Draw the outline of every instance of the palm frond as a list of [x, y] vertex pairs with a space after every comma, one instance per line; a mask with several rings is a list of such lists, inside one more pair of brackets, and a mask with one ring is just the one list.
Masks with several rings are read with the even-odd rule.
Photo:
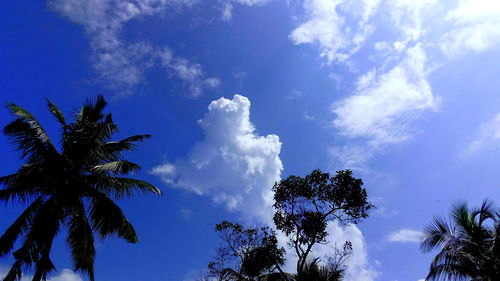
[[137, 243], [138, 239], [134, 229], [119, 207], [109, 198], [105, 194], [98, 192], [94, 192], [89, 198], [91, 204], [90, 209], [90, 217], [93, 229], [103, 238], [111, 234], [116, 234], [130, 243]]
[[40, 162], [56, 154], [57, 152], [52, 142], [46, 132], [35, 118], [26, 110], [9, 102], [8, 106], [11, 112], [19, 117], [4, 127], [4, 134], [16, 145], [15, 149], [21, 153], [21, 157], [29, 162]]
[[140, 142], [150, 138], [152, 136], [148, 134], [145, 135], [136, 135], [129, 137], [117, 142], [108, 142], [104, 144], [102, 148], [105, 153], [120, 153], [123, 151], [128, 151], [133, 150], [136, 146], [135, 142]]
[[13, 253], [15, 260], [28, 268], [34, 264], [36, 265], [36, 269], [42, 276], [54, 269], [48, 256], [51, 248], [53, 239], [58, 233], [63, 213], [60, 204], [61, 201], [56, 197], [52, 196], [39, 207], [33, 218], [33, 220], [24, 236], [23, 242], [20, 248]]
[[22, 275], [22, 262], [19, 261], [15, 261], [8, 273], [7, 274], [4, 278], [3, 281], [17, 281], [21, 279]]
[[52, 114], [58, 121], [63, 127], [63, 128], [66, 127], [66, 124], [64, 115], [58, 107], [52, 101], [47, 98], [46, 99], [46, 100], [48, 104], [49, 110]]
[[95, 256], [94, 239], [93, 233], [88, 221], [83, 203], [80, 199], [76, 204], [69, 209], [70, 214], [70, 218], [68, 222], [68, 228], [67, 241], [70, 246], [73, 262], [75, 266], [75, 270], [81, 270], [87, 273], [91, 281], [94, 281], [94, 260]]
[[119, 160], [121, 161], [115, 161], [97, 165], [94, 166], [89, 170], [93, 173], [110, 173], [116, 175], [124, 174], [128, 174], [129, 172], [139, 170], [141, 167], [135, 163], [129, 161], [123, 160]]
[[27, 164], [19, 169], [17, 173], [1, 177], [0, 178], [0, 183], [3, 187], [0, 191], [0, 200], [7, 201], [14, 199], [24, 202], [28, 202], [42, 194], [42, 190], [40, 187], [43, 181], [47, 178], [48, 174], [46, 170], [43, 166]]
[[40, 208], [44, 203], [43, 197], [40, 197], [32, 203], [15, 221], [4, 233], [0, 238], [0, 257], [8, 253], [12, 249], [15, 242], [28, 228], [33, 222], [33, 220]]
[[420, 247], [423, 252], [428, 252], [433, 250], [438, 247], [444, 247], [452, 241], [456, 239], [454, 235], [452, 226], [448, 223], [446, 219], [441, 217], [435, 217], [430, 225], [425, 228], [424, 234], [424, 238], [422, 242]]
[[148, 194], [150, 193], [160, 195], [162, 192], [157, 188], [153, 185], [147, 182], [140, 180], [131, 178], [119, 177], [114, 177], [95, 175], [89, 175], [85, 176], [86, 180], [89, 184], [93, 186], [99, 191], [117, 199], [121, 199], [129, 197], [135, 193], [139, 193]]

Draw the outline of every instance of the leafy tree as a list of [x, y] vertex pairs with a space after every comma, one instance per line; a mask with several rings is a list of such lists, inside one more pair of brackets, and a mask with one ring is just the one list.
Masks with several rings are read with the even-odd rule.
[[342, 224], [357, 223], [362, 219], [368, 217], [369, 210], [374, 206], [367, 201], [367, 194], [361, 179], [353, 178], [351, 170], [339, 171], [331, 178], [329, 173], [325, 173], [315, 170], [304, 178], [292, 175], [275, 184], [273, 188], [275, 202], [274, 206], [276, 210], [274, 217], [274, 221], [277, 229], [285, 233], [290, 238], [289, 242], [298, 257], [297, 266], [297, 273], [303, 272], [314, 245], [324, 243], [327, 233], [326, 229], [328, 222], [337, 221]]
[[269, 227], [251, 228], [244, 228], [243, 226], [226, 221], [216, 225], [216, 230], [224, 244], [217, 249], [217, 254], [212, 262], [209, 263], [209, 272], [208, 277], [214, 278], [219, 281], [232, 280], [237, 281], [270, 280], [281, 280], [276, 279], [277, 275], [284, 274], [281, 268], [284, 262], [284, 249], [278, 247], [278, 242], [274, 232]]
[[438, 248], [441, 250], [432, 261], [429, 274], [425, 280], [462, 280], [487, 281], [500, 280], [500, 241], [498, 237], [500, 234], [500, 211], [494, 209], [490, 201], [484, 200], [480, 209], [470, 210], [465, 202], [461, 202], [453, 206], [449, 220], [444, 218], [436, 217], [431, 224], [426, 227], [424, 240], [421, 245], [421, 249], [426, 253]]
[[138, 142], [147, 139], [150, 135], [135, 135], [119, 141], [112, 141], [111, 137], [118, 129], [110, 114], [102, 113], [106, 103], [102, 95], [93, 102], [89, 101], [71, 119], [71, 123], [67, 123], [63, 114], [57, 106], [47, 99], [49, 110], [61, 125], [62, 135], [61, 139], [62, 147], [58, 150], [40, 124], [28, 111], [14, 104], [7, 104], [10, 110], [17, 118], [4, 128], [4, 133], [12, 141], [24, 162], [17, 172], [0, 178], [0, 201], [19, 201], [29, 205], [0, 238], [0, 257], [9, 254], [18, 239], [22, 237], [21, 245], [13, 254], [15, 260], [4, 281], [20, 280], [22, 273], [22, 268], [29, 269], [34, 265], [34, 280], [46, 280], [46, 274], [55, 269], [50, 257], [50, 253], [53, 240], [64, 225], [67, 229], [66, 240], [70, 247], [75, 269], [87, 274], [94, 281], [94, 231], [102, 238], [112, 234], [116, 234], [130, 243], [136, 243], [138, 239], [135, 230], [113, 199], [127, 198], [135, 192], [161, 194], [160, 190], [147, 182], [122, 176], [139, 169], [139, 165], [128, 161], [123, 158], [122, 152], [132, 150]]

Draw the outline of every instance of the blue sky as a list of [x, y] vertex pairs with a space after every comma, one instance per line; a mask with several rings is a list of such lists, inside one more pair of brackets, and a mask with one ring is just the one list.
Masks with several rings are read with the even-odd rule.
[[[134, 246], [113, 238], [97, 242], [96, 274], [97, 280], [194, 280], [214, 254], [219, 242], [213, 226], [224, 219], [251, 225], [270, 223], [272, 215], [270, 187], [274, 182], [291, 174], [304, 175], [316, 168], [331, 172], [348, 167], [363, 179], [371, 201], [378, 207], [367, 220], [356, 226], [329, 225], [330, 245], [347, 240], [353, 241], [355, 251], [345, 280], [416, 281], [426, 276], [433, 254], [421, 254], [418, 245], [423, 228], [436, 215], [445, 215], [454, 201], [465, 200], [476, 206], [485, 198], [500, 199], [500, 94], [500, 5], [494, 0], [420, 1], [398, 0], [216, 0], [74, 0], [24, 1], [3, 1], [0, 6], [0, 99], [21, 105], [33, 113], [56, 140], [58, 131], [45, 106], [44, 98], [48, 97], [68, 113], [78, 108], [85, 99], [102, 92], [110, 103], [108, 108], [121, 130], [117, 137], [150, 132], [153, 137], [127, 156], [144, 167], [134, 176], [155, 183], [165, 194], [161, 197], [141, 197], [119, 202], [138, 232], [140, 242]], [[49, 279], [53, 281], [87, 280], [71, 270], [68, 251], [61, 232], [51, 255], [58, 269]], [[1, 175], [13, 172], [21, 165], [6, 138], [2, 136], [0, 143], [2, 158]], [[0, 231], [4, 231], [24, 207], [10, 203], [1, 208]], [[12, 261], [11, 257], [0, 258], [0, 276], [5, 273]], [[4, 108], [0, 113], [0, 126], [5, 126], [12, 118]], [[315, 250], [318, 255], [328, 252], [328, 246]]]

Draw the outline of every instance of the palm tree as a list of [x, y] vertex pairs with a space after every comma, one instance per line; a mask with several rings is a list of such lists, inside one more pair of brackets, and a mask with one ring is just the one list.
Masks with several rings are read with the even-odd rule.
[[56, 105], [47, 99], [49, 110], [62, 127], [61, 147], [59, 151], [37, 120], [26, 110], [13, 104], [7, 104], [10, 110], [17, 118], [4, 128], [4, 132], [12, 141], [24, 162], [17, 172], [0, 178], [0, 200], [25, 202], [29, 205], [0, 238], [0, 257], [10, 252], [19, 238], [23, 238], [20, 246], [13, 254], [15, 261], [3, 281], [15, 281], [21, 278], [23, 268], [30, 268], [34, 265], [34, 280], [46, 280], [46, 275], [55, 268], [49, 256], [53, 240], [63, 226], [67, 228], [66, 240], [70, 247], [75, 269], [85, 273], [94, 281], [94, 231], [102, 238], [113, 233], [131, 243], [136, 243], [138, 239], [134, 229], [120, 208], [113, 200], [125, 198], [136, 192], [160, 194], [160, 190], [151, 184], [141, 180], [125, 177], [130, 172], [140, 169], [139, 165], [128, 161], [123, 158], [122, 152], [132, 150], [138, 142], [147, 139], [150, 135], [135, 135], [119, 141], [112, 141], [111, 137], [118, 129], [110, 114], [103, 113], [106, 102], [100, 94], [95, 101], [89, 101], [72, 117], [71, 122], [67, 124], [64, 116]]
[[425, 252], [431, 251], [437, 248], [442, 249], [432, 261], [429, 274], [425, 280], [462, 280], [485, 281], [500, 280], [500, 240], [497, 235], [500, 235], [500, 212], [494, 209], [492, 205], [489, 201], [485, 200], [480, 209], [473, 210], [469, 211], [466, 203], [462, 202], [455, 205], [452, 210], [449, 221], [444, 218], [434, 218], [433, 222], [425, 229], [425, 236], [420, 248]]
[[310, 261], [305, 263], [303, 269], [298, 272], [295, 276], [293, 280], [296, 281], [338, 281], [343, 280], [345, 270], [342, 268], [337, 268], [329, 264], [321, 265], [319, 263], [319, 259], [315, 258]]

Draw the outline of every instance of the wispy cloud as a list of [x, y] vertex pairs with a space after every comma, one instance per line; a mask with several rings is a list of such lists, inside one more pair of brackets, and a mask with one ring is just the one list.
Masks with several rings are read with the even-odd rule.
[[489, 147], [493, 145], [500, 145], [500, 112], [492, 119], [485, 123], [481, 125], [477, 138], [472, 142], [469, 145], [466, 152], [471, 153], [476, 152], [485, 147]]
[[285, 97], [290, 100], [291, 100], [299, 98], [303, 96], [303, 92], [299, 90], [295, 89], [294, 89], [292, 90], [291, 90], [289, 94]]
[[217, 87], [219, 83], [217, 78], [206, 77], [201, 65], [180, 57], [174, 57], [172, 51], [166, 47], [156, 47], [145, 41], [140, 41], [133, 43], [125, 43], [120, 37], [125, 24], [135, 19], [161, 14], [166, 12], [168, 8], [174, 6], [191, 6], [196, 2], [192, 0], [176, 1], [154, 0], [133, 1], [129, 0], [104, 1], [98, 0], [48, 0], [48, 7], [74, 22], [82, 26], [90, 40], [90, 45], [93, 51], [93, 66], [98, 74], [100, 80], [111, 88], [119, 90], [123, 94], [129, 94], [144, 81], [145, 71], [150, 67], [159, 62], [165, 69], [169, 73], [181, 80], [190, 91], [189, 96], [199, 96], [204, 89]]
[[389, 242], [402, 243], [421, 243], [424, 236], [422, 232], [420, 231], [409, 229], [404, 228], [397, 231], [395, 231], [389, 234], [387, 238]]
[[333, 105], [333, 111], [337, 116], [333, 123], [342, 135], [349, 137], [365, 137], [374, 145], [378, 145], [402, 142], [410, 137], [409, 123], [419, 118], [423, 112], [438, 109], [439, 99], [434, 96], [426, 79], [425, 66], [426, 55], [420, 45], [408, 50], [406, 58], [388, 72], [380, 74], [373, 70], [362, 76], [358, 80], [355, 94]]
[[439, 42], [441, 50], [450, 57], [454, 58], [469, 51], [476, 53], [482, 52], [496, 45], [500, 44], [500, 2], [487, 0], [471, 0], [462, 2], [463, 4], [447, 13], [445, 19], [447, 23], [453, 26], [451, 30], [444, 34]]
[[[368, 36], [374, 29], [368, 22], [376, 10], [380, 0], [374, 0], [351, 1], [333, 0], [306, 0], [303, 2], [305, 12], [304, 21], [292, 31], [289, 37], [294, 44], [313, 44], [319, 47], [321, 56], [326, 58], [328, 63], [337, 62], [346, 62], [347, 59], [358, 51]], [[355, 18], [357, 23], [353, 26], [348, 26], [346, 16]]]

